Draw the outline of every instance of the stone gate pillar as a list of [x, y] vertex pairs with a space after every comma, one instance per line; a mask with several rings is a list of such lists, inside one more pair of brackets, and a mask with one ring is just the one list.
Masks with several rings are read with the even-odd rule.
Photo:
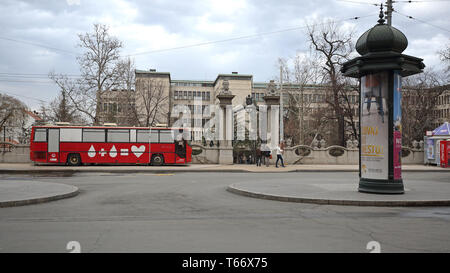
[[270, 145], [271, 149], [275, 149], [278, 144], [280, 139], [279, 132], [279, 128], [280, 124], [279, 120], [280, 116], [279, 114], [280, 108], [279, 109], [280, 101], [280, 96], [279, 92], [277, 92], [274, 80], [271, 80], [267, 87], [265, 96], [263, 97], [265, 102], [267, 106], [267, 131], [270, 135], [270, 138], [267, 138], [268, 144]]
[[235, 96], [236, 95], [232, 95], [229, 89], [229, 84], [227, 80], [224, 80], [223, 84], [222, 89], [216, 97], [219, 101], [220, 108], [220, 112], [219, 117], [220, 119], [216, 125], [216, 131], [218, 128], [218, 134], [220, 146], [219, 147], [219, 164], [233, 164], [233, 148], [232, 144], [234, 129], [232, 101]]

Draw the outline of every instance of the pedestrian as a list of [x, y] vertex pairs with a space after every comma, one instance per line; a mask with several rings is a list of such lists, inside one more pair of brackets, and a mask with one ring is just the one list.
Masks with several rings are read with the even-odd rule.
[[256, 164], [257, 166], [261, 166], [262, 154], [261, 149], [259, 146], [256, 150]]
[[278, 161], [281, 160], [281, 164], [284, 169], [284, 166], [285, 168], [284, 163], [283, 159], [282, 154], [284, 151], [280, 146], [282, 146], [282, 144], [279, 144], [276, 149], [277, 160], [276, 161], [276, 168], [278, 168]]
[[245, 163], [250, 164], [254, 163], [252, 162], [253, 158], [251, 154], [249, 154], [247, 158], [247, 162]]
[[271, 155], [271, 150], [268, 144], [265, 144], [264, 147], [264, 155], [265, 163], [266, 167], [269, 167]]

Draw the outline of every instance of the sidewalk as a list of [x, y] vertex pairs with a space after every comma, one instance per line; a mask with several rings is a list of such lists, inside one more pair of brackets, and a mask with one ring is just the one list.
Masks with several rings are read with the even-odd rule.
[[[254, 165], [246, 165], [242, 164], [230, 165], [192, 164], [180, 166], [179, 165], [167, 166], [123, 166], [109, 165], [87, 166], [80, 166], [74, 167], [59, 165], [38, 165], [18, 163], [19, 164], [3, 163], [0, 166], [0, 174], [25, 174], [48, 173], [66, 173], [89, 172], [129, 173], [145, 172], [150, 173], [177, 172], [234, 172], [265, 173], [298, 172], [358, 172], [358, 165], [289, 165], [284, 168], [281, 167], [277, 168], [273, 165], [266, 167], [264, 166], [258, 167]], [[401, 167], [403, 172], [450, 172], [450, 168], [442, 168], [434, 166], [414, 165], [405, 165]]]
[[[405, 194], [379, 194], [358, 192], [358, 186], [359, 178], [353, 174], [344, 174], [340, 175], [334, 174], [312, 174], [303, 174], [300, 179], [283, 179], [277, 180], [264, 178], [256, 180], [243, 181], [231, 184], [227, 187], [227, 191], [236, 194], [248, 197], [277, 201], [329, 205], [370, 206], [386, 207], [423, 206], [450, 206], [450, 183], [443, 183], [442, 179], [433, 180], [432, 175], [425, 179], [421, 176], [409, 175], [409, 178], [404, 182]], [[440, 174], [439, 177], [447, 176], [447, 174]], [[450, 179], [450, 172], [448, 176]]]
[[79, 192], [78, 188], [74, 186], [57, 183], [40, 182], [32, 181], [19, 181], [15, 180], [13, 181], [0, 181], [0, 208], [5, 207], [22, 206], [26, 205], [43, 203], [76, 196]]

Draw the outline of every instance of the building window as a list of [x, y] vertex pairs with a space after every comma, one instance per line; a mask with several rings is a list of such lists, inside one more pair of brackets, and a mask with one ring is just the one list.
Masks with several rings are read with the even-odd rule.
[[174, 100], [177, 100], [178, 98], [178, 91], [174, 91]]
[[112, 113], [116, 113], [117, 111], [117, 104], [115, 103], [111, 103], [113, 104], [110, 104], [111, 111]]
[[210, 98], [210, 94], [209, 90], [206, 94], [207, 99], [209, 102]]

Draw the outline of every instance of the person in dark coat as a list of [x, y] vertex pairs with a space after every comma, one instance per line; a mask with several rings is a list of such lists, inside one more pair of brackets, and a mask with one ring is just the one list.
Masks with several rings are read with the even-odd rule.
[[261, 166], [262, 154], [261, 149], [258, 147], [256, 150], [256, 164], [257, 166]]

